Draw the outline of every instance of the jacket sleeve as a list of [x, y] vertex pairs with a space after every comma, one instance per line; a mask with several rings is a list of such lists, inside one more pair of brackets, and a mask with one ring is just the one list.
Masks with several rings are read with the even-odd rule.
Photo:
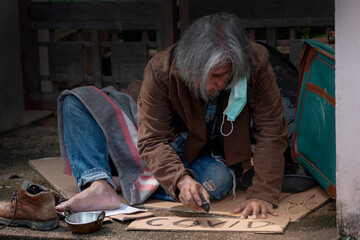
[[144, 73], [144, 79], [138, 100], [138, 147], [141, 158], [145, 161], [154, 176], [165, 190], [169, 194], [178, 202], [176, 184], [184, 175], [188, 174], [193, 177], [193, 173], [189, 170], [185, 169], [180, 159], [170, 144], [174, 139], [174, 135], [173, 118], [174, 112], [169, 98], [168, 87], [163, 80], [164, 76], [158, 77], [160, 70], [154, 69], [150, 61], [146, 67]]
[[254, 169], [255, 173], [252, 182], [254, 185], [247, 190], [247, 199], [254, 198], [265, 200], [277, 206], [280, 193], [283, 181], [285, 160], [284, 159], [284, 154], [287, 144], [287, 125], [284, 118], [284, 114], [283, 105], [273, 71], [269, 62], [267, 50], [262, 57], [261, 61], [257, 66], [252, 75], [253, 81], [252, 89], [253, 97], [252, 102], [250, 102], [250, 109], [252, 114], [253, 126], [253, 135], [256, 141], [254, 156]]

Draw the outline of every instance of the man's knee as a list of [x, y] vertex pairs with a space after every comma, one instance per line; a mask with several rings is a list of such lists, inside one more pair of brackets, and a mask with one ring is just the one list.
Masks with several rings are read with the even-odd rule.
[[73, 114], [77, 112], [83, 105], [81, 102], [76, 96], [72, 95], [68, 95], [64, 98], [63, 102], [62, 109], [63, 114], [66, 115]]
[[224, 164], [220, 163], [215, 167], [211, 167], [213, 168], [209, 169], [209, 174], [207, 174], [207, 178], [200, 182], [202, 185], [207, 191], [210, 196], [211, 199], [222, 199], [231, 189], [233, 185], [233, 182], [234, 176], [230, 169], [227, 168]]

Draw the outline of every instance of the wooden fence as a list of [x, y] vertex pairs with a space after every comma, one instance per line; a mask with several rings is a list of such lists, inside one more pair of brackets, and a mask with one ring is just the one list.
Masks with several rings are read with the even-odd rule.
[[[179, 6], [181, 23], [180, 28], [182, 33], [192, 21], [198, 17], [224, 11], [236, 14], [242, 19], [249, 32], [249, 35], [252, 40], [259, 39], [256, 35], [258, 30], [266, 29], [266, 42], [273, 47], [284, 45], [288, 45], [289, 40], [297, 39], [296, 34], [297, 29], [304, 27], [324, 27], [325, 31], [324, 34], [328, 34], [334, 26], [334, 0], [254, 0], [224, 0], [220, 1], [214, 0], [181, 0]], [[288, 31], [288, 39], [280, 39], [276, 31], [285, 27]]]
[[[61, 90], [78, 86], [93, 85], [99, 88], [111, 85], [120, 90], [126, 88], [129, 83], [135, 80], [142, 80], [143, 70], [152, 52], [160, 51], [175, 41], [174, 27], [176, 23], [173, 16], [174, 0], [131, 0], [109, 1], [67, 2], [44, 2], [21, 0], [19, 4], [21, 30], [25, 97], [25, 104], [27, 109], [56, 109], [56, 100]], [[123, 40], [126, 34], [131, 35], [129, 42]]]
[[300, 31], [309, 27], [318, 29], [326, 35], [334, 27], [334, 0], [328, 0], [220, 0], [132, 0], [61, 2], [19, 0], [19, 9], [22, 45], [22, 56], [25, 96], [25, 105], [27, 109], [33, 109], [56, 110], [56, 98], [62, 90], [78, 86], [93, 85], [100, 88], [111, 85], [120, 90], [124, 90], [131, 81], [142, 80], [143, 70], [147, 62], [152, 55], [175, 42], [193, 20], [201, 16], [221, 11], [231, 12], [242, 18], [252, 40], [263, 41], [285, 53], [296, 63], [299, 58], [302, 46], [299, 40], [307, 34]]
[[198, 17], [223, 11], [233, 13], [240, 17], [243, 21], [245, 26], [248, 30], [250, 39], [253, 40], [265, 42], [289, 57], [296, 67], [298, 67], [302, 48], [302, 39], [316, 36], [316, 34], [311, 34], [312, 29], [316, 33], [321, 33], [326, 37], [332, 29], [334, 31], [334, 19], [335, 11], [334, 0], [237, 0], [224, 0], [220, 1], [214, 0], [180, 0], [179, 5], [180, 25], [181, 33], [184, 32], [189, 24]]

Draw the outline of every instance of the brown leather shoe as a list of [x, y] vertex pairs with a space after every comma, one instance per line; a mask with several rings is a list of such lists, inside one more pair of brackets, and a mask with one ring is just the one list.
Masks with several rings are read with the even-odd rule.
[[15, 191], [10, 202], [0, 202], [0, 224], [5, 224], [11, 226], [23, 226], [23, 225], [35, 230], [50, 230], [59, 226], [59, 220], [55, 208], [55, 199], [52, 191], [46, 189], [40, 185], [34, 184], [26, 180], [19, 189]]

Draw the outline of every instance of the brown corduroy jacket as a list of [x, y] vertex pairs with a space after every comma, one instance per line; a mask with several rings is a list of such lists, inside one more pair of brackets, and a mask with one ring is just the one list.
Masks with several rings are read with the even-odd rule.
[[[181, 161], [171, 145], [177, 133], [188, 130], [188, 134], [185, 146], [184, 160], [191, 163], [201, 152], [207, 143], [207, 134], [204, 107], [202, 101], [193, 95], [183, 83], [175, 66], [176, 60], [174, 53], [175, 45], [155, 55], [149, 62], [144, 71], [144, 79], [137, 103], [138, 107], [138, 146], [140, 155], [161, 185], [174, 199], [178, 200], [176, 184], [186, 174], [193, 176], [192, 172], [184, 167]], [[258, 44], [251, 43], [255, 58], [255, 63], [248, 84], [248, 100], [245, 107], [234, 123], [234, 131], [227, 137], [221, 137], [227, 167], [240, 163], [245, 170], [250, 167], [250, 116], [253, 121], [253, 135], [257, 143], [254, 154], [254, 166], [255, 174], [252, 181], [253, 186], [247, 189], [247, 199], [254, 198], [265, 200], [277, 206], [283, 180], [284, 162], [284, 154], [287, 144], [287, 127], [283, 114], [283, 105], [272, 68], [269, 62], [267, 50]], [[219, 101], [221, 108], [226, 109], [229, 92]], [[223, 132], [228, 133], [231, 127], [229, 122], [225, 121]], [[216, 123], [221, 123], [222, 119], [218, 119]]]

